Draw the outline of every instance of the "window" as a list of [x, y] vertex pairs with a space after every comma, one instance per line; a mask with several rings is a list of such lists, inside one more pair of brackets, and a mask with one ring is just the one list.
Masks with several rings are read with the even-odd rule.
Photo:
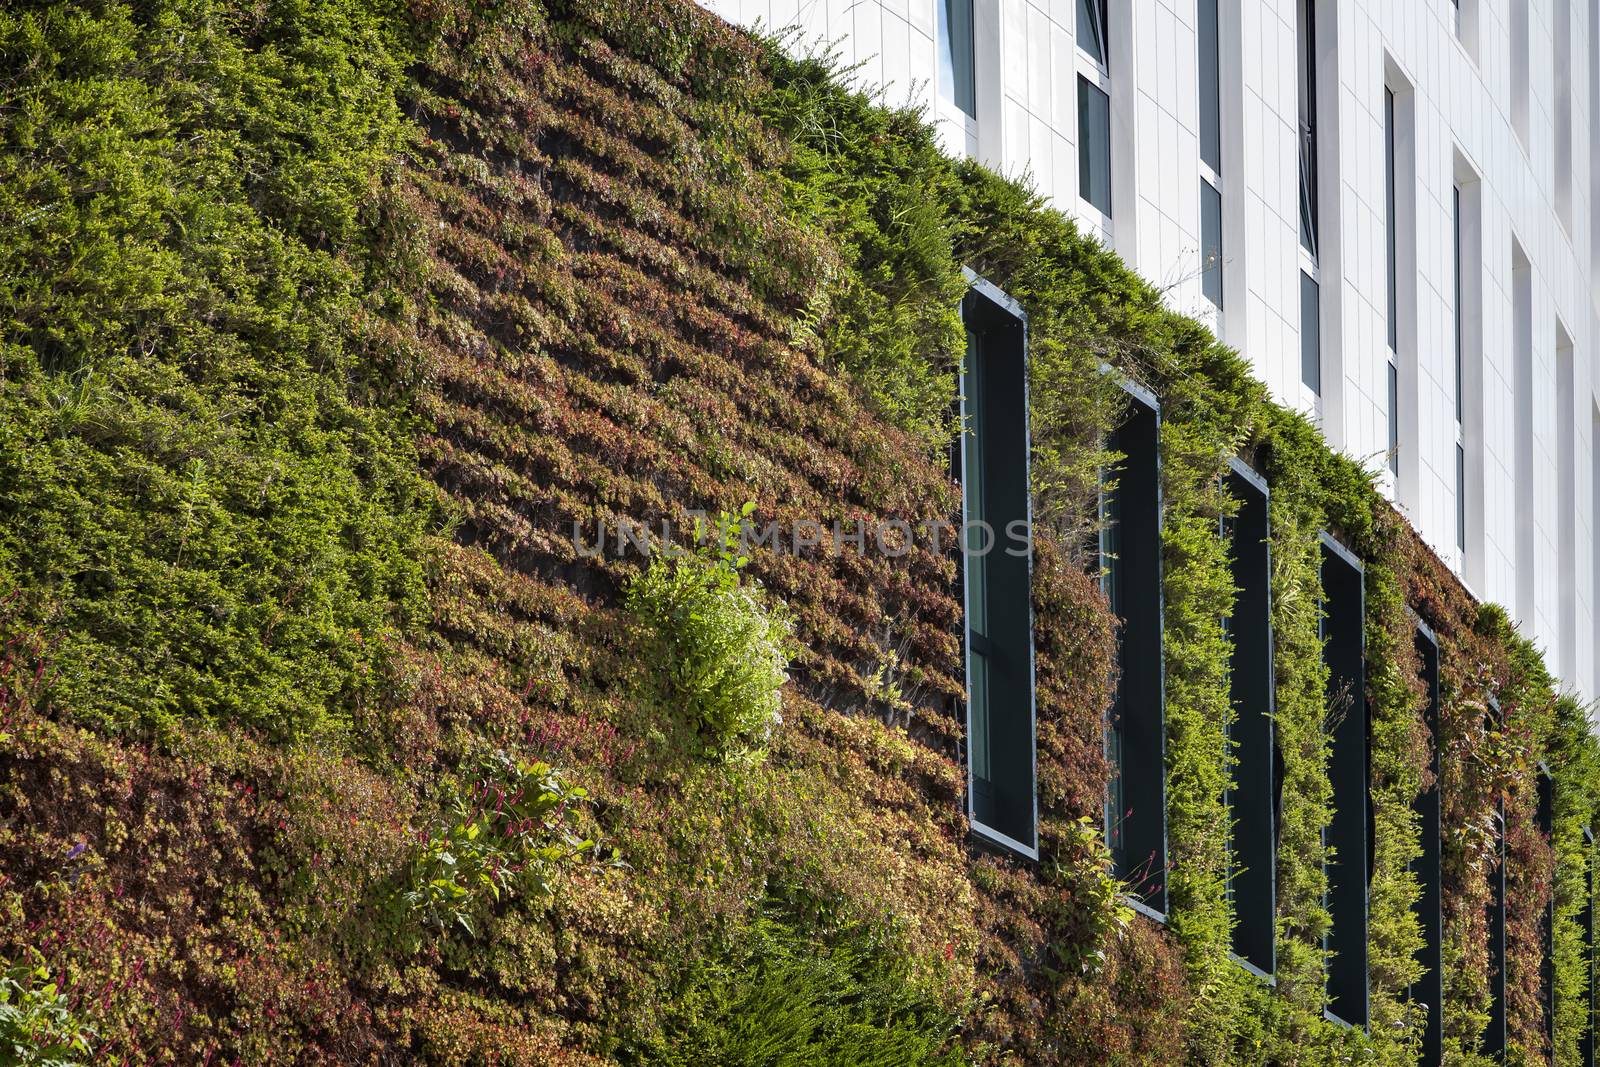
[[1162, 646], [1161, 526], [1158, 452], [1159, 410], [1154, 397], [1128, 382], [1123, 384], [1131, 400], [1124, 420], [1108, 442], [1108, 448], [1124, 457], [1117, 469], [1103, 473], [1101, 540], [1102, 585], [1112, 610], [1122, 620], [1118, 651], [1119, 680], [1108, 715], [1105, 744], [1110, 771], [1106, 803], [1106, 835], [1117, 877], [1129, 884], [1142, 906], [1164, 916], [1166, 849], [1165, 814], [1164, 697]]
[[[1540, 935], [1541, 939], [1540, 974], [1541, 1003], [1544, 1013], [1545, 1035], [1549, 1047], [1554, 1048], [1556, 1003], [1555, 999], [1554, 946], [1555, 900], [1553, 888], [1541, 917]], [[1542, 760], [1537, 767], [1537, 782], [1536, 829], [1550, 845], [1554, 824], [1554, 782], [1548, 766]]]
[[1107, 31], [1107, 0], [1077, 0], [1077, 37], [1079, 47], [1102, 67], [1109, 66], [1109, 41]]
[[1234, 765], [1227, 800], [1233, 828], [1229, 894], [1235, 919], [1231, 942], [1234, 955], [1263, 977], [1275, 974], [1275, 894], [1276, 832], [1273, 715], [1274, 683], [1271, 614], [1268, 488], [1261, 477], [1235, 458], [1225, 479], [1226, 490], [1239, 504], [1234, 518], [1222, 522], [1222, 536], [1229, 547], [1232, 582], [1237, 590], [1232, 614], [1225, 622], [1230, 641], [1229, 690], [1235, 717], [1228, 734]]
[[1462, 220], [1462, 198], [1460, 186], [1455, 184], [1452, 188], [1452, 234], [1454, 378], [1455, 413], [1458, 426], [1458, 432], [1463, 413], [1463, 392], [1462, 388], [1464, 335]]
[[1334, 858], [1327, 866], [1327, 906], [1332, 923], [1323, 945], [1330, 954], [1327, 970], [1328, 1012], [1347, 1025], [1365, 1028], [1368, 1018], [1367, 943], [1367, 885], [1370, 876], [1368, 842], [1367, 720], [1365, 681], [1363, 566], [1358, 559], [1326, 533], [1322, 533], [1322, 632], [1324, 661], [1328, 669], [1327, 726], [1330, 738], [1329, 772], [1333, 791], [1334, 813], [1323, 837]]
[[1320, 396], [1321, 390], [1320, 329], [1320, 300], [1318, 283], [1302, 270], [1300, 275], [1301, 289], [1300, 314], [1300, 337], [1302, 364], [1302, 381], [1315, 394]]
[[974, 69], [973, 0], [938, 0], [938, 70], [942, 95], [970, 117], [976, 116]]
[[1317, 253], [1317, 184], [1315, 58], [1314, 0], [1297, 0], [1297, 77], [1299, 116], [1299, 194], [1301, 239], [1304, 249], [1314, 258]]
[[1398, 224], [1396, 186], [1395, 116], [1395, 93], [1386, 87], [1384, 91], [1386, 212], [1387, 332], [1389, 359], [1386, 370], [1387, 386], [1388, 465], [1392, 473], [1398, 475], [1399, 466], [1398, 356], [1399, 344], [1398, 256]]
[[1220, 49], [1218, 17], [1218, 0], [1197, 0], [1198, 34], [1198, 104], [1201, 160], [1219, 177], [1222, 171], [1221, 160]]
[[1530, 90], [1529, 47], [1530, 43], [1529, 0], [1509, 0], [1510, 31], [1509, 36], [1511, 80], [1511, 113], [1513, 129], [1524, 151], [1529, 149], [1529, 96]]
[[1398, 246], [1396, 130], [1395, 94], [1391, 89], [1384, 88], [1385, 171], [1387, 282], [1387, 338], [1392, 360], [1398, 351], [1399, 321], [1398, 282]]
[[1556, 0], [1553, 13], [1554, 87], [1555, 91], [1554, 146], [1555, 203], [1557, 217], [1567, 235], [1572, 237], [1573, 207], [1573, 151], [1572, 32], [1570, 0]]
[[1408, 998], [1423, 1006], [1425, 1014], [1421, 1043], [1421, 1064], [1440, 1063], [1442, 1058], [1442, 1003], [1443, 999], [1442, 948], [1441, 812], [1439, 788], [1440, 700], [1439, 648], [1433, 631], [1419, 620], [1414, 638], [1420, 666], [1420, 678], [1425, 696], [1424, 717], [1430, 747], [1428, 788], [1413, 802], [1421, 830], [1422, 853], [1413, 860], [1412, 868], [1421, 891], [1414, 905], [1424, 940], [1416, 958], [1424, 974], [1408, 991]]
[[1458, 442], [1455, 447], [1456, 528], [1456, 541], [1458, 549], [1464, 553], [1466, 548], [1466, 530], [1467, 524], [1465, 460], [1464, 447]]
[[1202, 285], [1203, 294], [1220, 310], [1223, 306], [1222, 217], [1221, 195], [1210, 182], [1203, 177], [1200, 183], [1201, 191]]
[[[1556, 324], [1556, 374], [1555, 405], [1557, 502], [1558, 512], [1557, 551], [1557, 573], [1575, 578], [1577, 574], [1577, 500], [1578, 492], [1576, 424], [1576, 401], [1578, 390], [1575, 378], [1574, 343], [1559, 320]], [[1558, 608], [1558, 654], [1552, 671], [1566, 677], [1578, 677], [1577, 603], [1579, 590], [1574, 580], [1564, 580], [1559, 585]]]
[[1112, 214], [1111, 181], [1110, 102], [1109, 95], [1080, 74], [1078, 80], [1079, 128], [1080, 197], [1109, 218]]
[[1387, 364], [1388, 446], [1388, 465], [1392, 473], [1398, 475], [1399, 441], [1398, 367], [1392, 361]]
[[1535, 570], [1536, 564], [1533, 487], [1535, 478], [1533, 452], [1533, 395], [1532, 304], [1531, 267], [1519, 243], [1513, 238], [1512, 253], [1514, 401], [1515, 472], [1514, 483], [1516, 616], [1519, 621], [1530, 622], [1535, 618]]
[[1035, 776], [1034, 684], [1031, 597], [1031, 554], [1009, 532], [1030, 520], [1026, 324], [1020, 309], [1000, 291], [975, 276], [961, 308], [968, 341], [962, 391], [963, 436], [961, 461], [964, 508], [964, 585], [968, 696], [969, 817], [976, 833], [1030, 857], [1037, 858]]

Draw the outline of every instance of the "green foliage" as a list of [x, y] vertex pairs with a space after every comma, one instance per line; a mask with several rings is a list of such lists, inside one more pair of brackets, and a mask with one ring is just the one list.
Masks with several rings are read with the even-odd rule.
[[405, 61], [394, 20], [365, 0], [163, 0], [145, 4], [10, 5], [0, 15], [0, 49], [10, 72], [0, 88], [0, 590], [23, 589], [26, 618], [63, 635], [57, 658], [61, 702], [81, 718], [113, 729], [164, 730], [180, 719], [239, 720], [286, 737], [339, 729], [384, 663], [382, 638], [425, 613], [418, 540], [426, 512], [404, 399], [409, 389], [403, 349], [383, 337], [391, 294], [380, 270], [379, 185], [409, 135], [397, 102]]
[[782, 695], [792, 649], [792, 626], [781, 606], [772, 604], [758, 582], [740, 576], [749, 559], [740, 554], [742, 521], [755, 510], [749, 503], [738, 514], [722, 513], [710, 524], [696, 520], [694, 548], [665, 553], [629, 582], [623, 601], [650, 633], [652, 663], [666, 680], [670, 696], [680, 703], [709, 751], [724, 758], [759, 758], [781, 719]]
[[780, 914], [758, 918], [748, 936], [723, 958], [701, 959], [678, 996], [660, 1041], [641, 1051], [637, 1062], [658, 1067], [697, 1067], [709, 1063], [732, 1067], [957, 1067], [964, 1062], [953, 1039], [960, 1021], [942, 1007], [937, 996], [914, 981], [903, 962], [862, 928], [849, 928], [826, 938]]
[[595, 847], [576, 828], [577, 807], [587, 799], [586, 790], [571, 785], [546, 763], [521, 763], [499, 752], [464, 792], [453, 792], [447, 805], [446, 826], [426, 838], [411, 866], [404, 902], [425, 924], [441, 932], [457, 926], [476, 937], [473, 921], [479, 913], [510, 894], [548, 895], [557, 872]]
[[38, 954], [34, 952], [35, 961], [0, 970], [0, 1063], [10, 1067], [76, 1067], [89, 1061], [94, 1035], [72, 1012], [67, 995], [60, 991]]
[[824, 356], [841, 368], [887, 420], [910, 433], [931, 453], [951, 441], [955, 373], [964, 341], [957, 309], [965, 287], [955, 249], [956, 220], [947, 207], [956, 194], [956, 170], [916, 111], [881, 109], [848, 87], [848, 76], [831, 53], [795, 60], [784, 53], [782, 41], [767, 42], [766, 64], [775, 76], [773, 88], [759, 99], [760, 112], [787, 140], [790, 151], [782, 169], [786, 198], [797, 219], [828, 234], [838, 257], [801, 322], [814, 335]]

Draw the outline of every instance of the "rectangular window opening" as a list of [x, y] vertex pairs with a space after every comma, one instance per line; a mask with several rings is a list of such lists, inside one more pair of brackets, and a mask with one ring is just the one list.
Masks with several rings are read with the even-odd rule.
[[1391, 472], [1398, 476], [1399, 468], [1399, 413], [1398, 390], [1398, 368], [1394, 362], [1386, 363], [1387, 375], [1388, 466]]
[[1320, 321], [1320, 297], [1318, 283], [1302, 270], [1300, 276], [1301, 288], [1300, 313], [1300, 333], [1302, 381], [1316, 395], [1321, 396]]
[[1459, 442], [1455, 447], [1456, 522], [1456, 543], [1459, 550], [1465, 552], [1467, 537], [1466, 481], [1465, 472], [1465, 450]]
[[1297, 87], [1299, 119], [1298, 143], [1299, 200], [1301, 242], [1306, 251], [1315, 259], [1318, 250], [1316, 118], [1316, 41], [1314, 17], [1314, 0], [1297, 0]]
[[1368, 1023], [1367, 928], [1367, 890], [1371, 872], [1369, 855], [1368, 729], [1365, 684], [1364, 570], [1360, 561], [1324, 531], [1322, 535], [1322, 629], [1324, 661], [1328, 669], [1327, 727], [1331, 742], [1329, 771], [1333, 792], [1334, 815], [1325, 830], [1325, 842], [1336, 858], [1327, 866], [1327, 904], [1332, 924], [1324, 943], [1330, 957], [1327, 968], [1328, 1012], [1342, 1022], [1363, 1029]]
[[1222, 211], [1220, 192], [1209, 182], [1202, 177], [1201, 187], [1202, 290], [1205, 297], [1220, 310], [1223, 306], [1224, 295], [1223, 284]]
[[1228, 738], [1233, 760], [1227, 797], [1233, 840], [1228, 886], [1235, 922], [1232, 934], [1232, 953], [1264, 978], [1275, 975], [1276, 831], [1274, 773], [1275, 750], [1273, 729], [1274, 681], [1270, 578], [1269, 495], [1265, 480], [1237, 460], [1232, 460], [1224, 483], [1229, 494], [1239, 505], [1232, 520], [1223, 519], [1221, 534], [1229, 549], [1232, 582], [1237, 590], [1231, 615], [1224, 621], [1230, 641], [1229, 687], [1234, 716]]
[[1198, 76], [1198, 95], [1201, 159], [1216, 175], [1221, 176], [1220, 85], [1220, 44], [1218, 14], [1218, 0], [1197, 0]]
[[1080, 74], [1078, 78], [1080, 197], [1108, 218], [1112, 216], [1110, 119], [1110, 98], [1105, 92]]
[[1161, 504], [1159, 480], [1159, 409], [1154, 397], [1129, 383], [1122, 383], [1130, 398], [1127, 414], [1108, 442], [1108, 449], [1124, 457], [1116, 468], [1102, 473], [1100, 557], [1102, 586], [1114, 614], [1121, 619], [1118, 649], [1119, 678], [1107, 719], [1105, 743], [1110, 772], [1106, 800], [1105, 827], [1116, 876], [1129, 885], [1136, 899], [1159, 916], [1166, 913], [1166, 867], [1164, 701], [1162, 649]]
[[1440, 703], [1439, 648], [1433, 632], [1419, 620], [1414, 639], [1420, 666], [1419, 674], [1425, 696], [1424, 719], [1429, 738], [1429, 781], [1426, 789], [1413, 801], [1421, 832], [1422, 853], [1414, 859], [1412, 868], [1421, 891], [1414, 906], [1424, 941], [1415, 958], [1423, 971], [1421, 978], [1408, 989], [1408, 999], [1423, 1006], [1425, 1014], [1421, 1043], [1421, 1064], [1441, 1063], [1443, 1022], [1441, 816], [1439, 787]]
[[961, 307], [968, 343], [962, 386], [962, 471], [964, 518], [964, 574], [968, 699], [969, 816], [974, 830], [984, 837], [1032, 858], [1037, 858], [1036, 758], [1030, 552], [1017, 550], [1006, 537], [1013, 524], [1030, 522], [1026, 321], [1019, 308], [994, 286], [975, 278]]
[[1108, 67], [1109, 57], [1109, 40], [1107, 30], [1107, 0], [1077, 0], [1077, 38], [1079, 47], [1102, 67]]
[[1396, 130], [1395, 93], [1386, 87], [1384, 93], [1385, 151], [1387, 287], [1387, 340], [1391, 353], [1397, 353], [1399, 348], [1398, 247]]
[[938, 71], [942, 95], [970, 117], [976, 116], [974, 65], [973, 0], [938, 0]]
[[1463, 416], [1463, 392], [1462, 388], [1463, 372], [1464, 336], [1462, 199], [1460, 186], [1455, 184], [1452, 189], [1453, 320], [1455, 417], [1459, 425]]

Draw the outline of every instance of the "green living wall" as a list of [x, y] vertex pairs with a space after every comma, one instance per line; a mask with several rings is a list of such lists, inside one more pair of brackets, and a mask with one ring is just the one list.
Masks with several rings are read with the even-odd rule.
[[[1368, 475], [1268, 397], [1242, 361], [1020, 184], [943, 155], [919, 116], [877, 108], [825, 60], [799, 61], [683, 2], [79, 0], [0, 12], [0, 476], [0, 957], [0, 1035], [38, 1062], [581, 1064], [1415, 1063], [1415, 797], [1430, 775], [1408, 607], [1441, 638], [1447, 1062], [1482, 1063], [1491, 811], [1505, 803], [1509, 892], [1508, 1024], [1512, 1062], [1578, 1063], [1586, 827], [1600, 802], [1600, 755], [1586, 721], [1498, 609], [1477, 604], [1382, 500]], [[965, 264], [1023, 303], [1032, 334], [1041, 862], [1028, 864], [976, 846], [965, 827], [960, 613], [950, 539], [890, 557], [833, 537], [652, 566], [616, 540], [622, 520], [687, 528], [693, 512], [741, 509], [754, 524], [937, 523], [959, 509], [949, 466]], [[1120, 401], [1105, 362], [1162, 398], [1171, 916], [1158, 927], [1121, 903], [1099, 832], [1115, 628], [1083, 553]], [[1218, 474], [1240, 454], [1271, 480], [1277, 738], [1283, 765], [1276, 986], [1267, 988], [1229, 960], [1226, 617], [1232, 605]], [[1323, 1019], [1324, 828], [1333, 812], [1317, 612], [1322, 528], [1366, 560], [1373, 847], [1369, 1033]], [[1551, 898], [1556, 913], [1556, 1047], [1544, 1042], [1539, 921]], [[1533, 768], [1543, 758], [1556, 770], [1554, 839], [1536, 832]], [[727, 668], [751, 698], [714, 701], [700, 683]], [[712, 625], [674, 630], [686, 602]]]

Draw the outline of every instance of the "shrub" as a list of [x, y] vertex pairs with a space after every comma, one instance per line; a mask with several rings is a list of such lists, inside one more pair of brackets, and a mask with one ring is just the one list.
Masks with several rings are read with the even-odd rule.
[[773, 730], [781, 721], [781, 690], [786, 681], [792, 646], [792, 623], [783, 611], [770, 603], [760, 584], [740, 576], [749, 559], [739, 553], [741, 523], [755, 508], [747, 503], [738, 514], [722, 512], [710, 527], [698, 520], [695, 529], [696, 547], [659, 556], [627, 585], [624, 603], [650, 631], [654, 664], [666, 679], [673, 697], [680, 702], [709, 750], [722, 757], [760, 757]]
[[517, 763], [502, 753], [465, 793], [456, 792], [449, 802], [449, 826], [427, 838], [413, 863], [403, 900], [427, 925], [442, 931], [457, 926], [473, 935], [472, 918], [485, 907], [515, 893], [548, 895], [556, 871], [594, 848], [594, 842], [581, 836], [575, 827], [576, 807], [588, 797], [584, 789], [571, 785], [546, 763]]
[[688, 989], [679, 997], [659, 1043], [644, 1051], [640, 1062], [667, 1067], [717, 1063], [726, 1067], [939, 1067], [964, 1063], [953, 1047], [958, 1020], [940, 1005], [932, 991], [914, 982], [902, 962], [862, 928], [850, 928], [826, 942], [780, 918], [764, 917], [757, 921], [751, 939], [729, 959], [700, 961]]
[[87, 1061], [93, 1033], [76, 1019], [69, 1008], [67, 997], [60, 992], [38, 954], [34, 952], [35, 961], [9, 968], [0, 974], [0, 1063], [22, 1067], [67, 1067]]

